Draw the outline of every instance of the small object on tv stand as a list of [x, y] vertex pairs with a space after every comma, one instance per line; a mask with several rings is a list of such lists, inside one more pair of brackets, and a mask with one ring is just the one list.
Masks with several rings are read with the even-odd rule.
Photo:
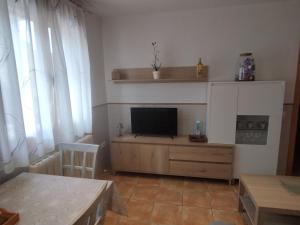
[[0, 208], [0, 225], [13, 225], [17, 224], [17, 223], [19, 220], [19, 214], [17, 213], [9, 212], [6, 210], [2, 208]]
[[193, 142], [208, 143], [206, 142], [208, 141], [206, 135], [189, 135], [189, 139], [192, 143]]
[[123, 136], [123, 132], [124, 126], [121, 122], [117, 124], [119, 125], [117, 126], [118, 130], [118, 135], [119, 137]]

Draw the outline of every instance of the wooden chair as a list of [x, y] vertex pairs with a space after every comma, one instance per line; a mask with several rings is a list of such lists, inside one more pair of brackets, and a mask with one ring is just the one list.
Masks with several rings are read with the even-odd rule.
[[[60, 153], [61, 173], [62, 176], [68, 176], [86, 178], [90, 178], [95, 179], [96, 166], [96, 162], [99, 150], [103, 149], [105, 145], [105, 141], [100, 145], [91, 144], [73, 143], [61, 143], [57, 145], [57, 147]], [[87, 175], [90, 174], [90, 176]]]

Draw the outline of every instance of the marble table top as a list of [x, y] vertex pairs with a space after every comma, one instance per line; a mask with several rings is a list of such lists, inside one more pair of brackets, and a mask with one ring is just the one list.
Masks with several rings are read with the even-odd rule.
[[1, 185], [0, 186], [0, 208], [4, 208], [10, 211], [19, 213], [20, 217], [19, 225], [70, 225], [75, 223], [101, 194], [105, 189], [108, 181], [80, 178], [57, 176], [29, 173], [23, 173]]

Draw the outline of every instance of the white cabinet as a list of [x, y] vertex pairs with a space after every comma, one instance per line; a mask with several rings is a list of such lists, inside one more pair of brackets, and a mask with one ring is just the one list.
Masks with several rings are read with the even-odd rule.
[[236, 118], [237, 110], [237, 102], [238, 90], [237, 86], [233, 84], [229, 84], [225, 85], [220, 83], [211, 83], [208, 88], [209, 96], [208, 94], [209, 99], [207, 119], [208, 120], [207, 133], [208, 139], [210, 143], [214, 143], [233, 144], [235, 139]]
[[[238, 178], [241, 173], [270, 174], [270, 175], [276, 175], [284, 98], [284, 82], [281, 81], [270, 81], [270, 82], [211, 82], [208, 89], [207, 134], [209, 143], [226, 143], [226, 144], [236, 144], [235, 159], [234, 159], [234, 176]], [[236, 136], [237, 136], [237, 116], [246, 116], [246, 118], [251, 116], [262, 116], [268, 118], [267, 125], [268, 126], [265, 134], [265, 144], [236, 144]], [[255, 135], [260, 135], [255, 129], [250, 131], [248, 134], [246, 131], [244, 135], [251, 140], [253, 134], [255, 139]], [[248, 122], [245, 123], [245, 126], [248, 126]], [[250, 127], [254, 125], [250, 123], [249, 125]]]
[[271, 114], [282, 113], [283, 105], [284, 90], [284, 86], [282, 82], [278, 82], [266, 83], [267, 82], [259, 83], [255, 82], [255, 84], [242, 84], [237, 85], [238, 87], [238, 115], [267, 115]]

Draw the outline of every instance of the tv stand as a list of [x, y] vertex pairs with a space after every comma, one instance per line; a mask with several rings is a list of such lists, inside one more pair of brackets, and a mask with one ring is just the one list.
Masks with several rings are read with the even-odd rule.
[[112, 167], [114, 172], [118, 171], [135, 172], [156, 174], [182, 176], [224, 179], [230, 182], [233, 178], [233, 161], [234, 145], [222, 144], [213, 144], [190, 142], [187, 136], [182, 136], [170, 138], [168, 137], [151, 137], [131, 135], [114, 138], [111, 145], [111, 153]]

